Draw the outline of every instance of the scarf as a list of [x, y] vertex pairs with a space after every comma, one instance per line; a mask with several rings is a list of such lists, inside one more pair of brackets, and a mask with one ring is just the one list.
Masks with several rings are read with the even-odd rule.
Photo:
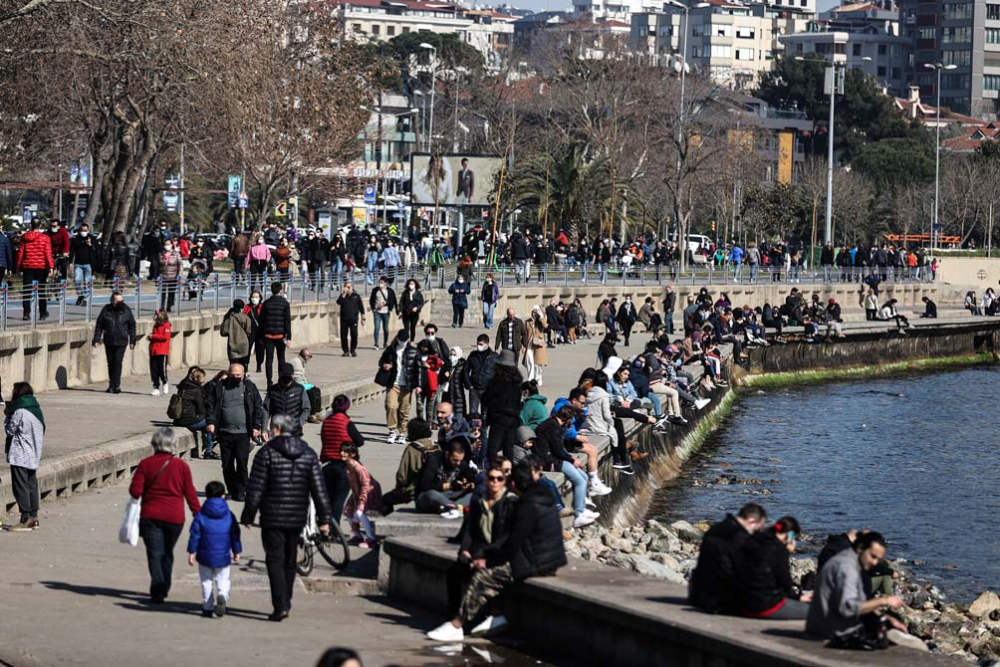
[[21, 397], [9, 405], [7, 413], [12, 415], [17, 409], [25, 409], [35, 416], [43, 426], [43, 433], [45, 429], [45, 423], [41, 409], [34, 395], [27, 395]]

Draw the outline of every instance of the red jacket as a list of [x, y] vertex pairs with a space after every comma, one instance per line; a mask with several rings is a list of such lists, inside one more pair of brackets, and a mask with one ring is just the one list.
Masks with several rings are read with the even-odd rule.
[[186, 462], [169, 454], [157, 453], [141, 461], [137, 468], [130, 485], [129, 492], [132, 497], [142, 499], [140, 518], [157, 520], [183, 525], [185, 521], [184, 508], [185, 499], [192, 514], [198, 513], [201, 508], [193, 482], [190, 468]]
[[439, 385], [439, 373], [444, 365], [442, 359], [433, 354], [428, 356], [426, 363], [426, 367], [421, 369], [425, 374], [425, 381], [422, 389], [426, 391], [428, 396], [436, 393]]
[[171, 324], [167, 322], [155, 327], [149, 336], [150, 346], [149, 356], [165, 356], [169, 355], [171, 336]]
[[340, 452], [342, 444], [352, 440], [348, 431], [349, 418], [343, 411], [333, 414], [324, 420], [321, 429], [321, 437], [322, 447], [320, 455], [320, 461], [338, 461], [342, 460]]
[[55, 233], [50, 231], [46, 233], [49, 238], [52, 248], [53, 255], [69, 255], [71, 242], [69, 233], [65, 227], [60, 226]]
[[29, 231], [24, 234], [17, 253], [16, 270], [30, 269], [41, 270], [50, 270], [54, 267], [53, 252], [53, 246], [46, 234], [39, 231]]

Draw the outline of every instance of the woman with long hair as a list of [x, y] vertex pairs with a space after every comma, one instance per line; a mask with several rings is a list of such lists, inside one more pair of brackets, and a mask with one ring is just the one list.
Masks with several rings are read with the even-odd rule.
[[520, 425], [520, 415], [523, 378], [516, 365], [516, 358], [512, 350], [503, 350], [497, 360], [493, 380], [490, 384], [490, 390], [483, 395], [484, 421], [489, 428], [487, 450], [481, 457], [483, 462], [491, 460], [501, 450], [505, 458], [513, 460], [514, 456], [514, 449], [517, 442], [517, 429]]
[[788, 558], [795, 551], [797, 538], [801, 533], [800, 523], [793, 517], [786, 515], [769, 527], [754, 534], [742, 552], [737, 566], [736, 579], [741, 613], [749, 617], [779, 620], [806, 620], [812, 593], [799, 594], [795, 591]]
[[256, 365], [256, 372], [260, 373], [264, 362], [265, 352], [265, 347], [262, 327], [260, 325], [260, 318], [262, 309], [263, 299], [261, 291], [257, 289], [253, 289], [250, 294], [249, 302], [242, 311], [250, 318], [252, 326], [251, 347], [255, 357]]
[[161, 385], [163, 395], [168, 395], [170, 390], [167, 370], [171, 339], [171, 326], [168, 315], [165, 311], [159, 310], [154, 315], [153, 329], [149, 336], [149, 362], [151, 382], [153, 386], [152, 396], [161, 396]]
[[[202, 459], [220, 459], [219, 455], [214, 450], [214, 439], [212, 434], [207, 431], [207, 417], [205, 401], [205, 381], [207, 376], [204, 370], [197, 366], [192, 366], [188, 371], [185, 377], [177, 386], [177, 393], [180, 397], [181, 403], [181, 416], [175, 419], [172, 425], [185, 428], [191, 432], [201, 434], [203, 444]], [[198, 458], [195, 454], [191, 458]]]
[[37, 481], [37, 471], [42, 453], [45, 428], [44, 416], [34, 395], [32, 386], [26, 382], [18, 382], [14, 384], [11, 402], [5, 406], [5, 431], [8, 441], [7, 454], [13, 493], [20, 512], [20, 522], [9, 530], [16, 532], [35, 530], [39, 527], [38, 514], [40, 499]]
[[420, 318], [420, 314], [425, 302], [418, 283], [416, 280], [411, 278], [406, 283], [406, 288], [403, 294], [399, 300], [399, 313], [404, 328], [407, 332], [410, 340], [416, 340], [416, 328]]
[[542, 367], [547, 366], [547, 349], [545, 335], [547, 324], [543, 316], [541, 307], [536, 305], [532, 309], [530, 318], [526, 322], [528, 344], [522, 349], [523, 362], [528, 371], [527, 379], [536, 381], [540, 387], [543, 383]]
[[253, 237], [252, 245], [245, 261], [245, 268], [249, 270], [251, 278], [250, 283], [251, 289], [263, 290], [264, 276], [271, 262], [271, 252], [266, 244], [263, 233], [256, 232]]

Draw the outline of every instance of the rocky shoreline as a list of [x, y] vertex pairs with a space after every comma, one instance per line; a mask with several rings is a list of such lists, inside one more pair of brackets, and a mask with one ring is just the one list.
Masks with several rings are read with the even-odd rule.
[[[911, 568], [914, 563], [899, 558], [890, 564], [898, 574], [895, 591], [905, 599], [906, 607], [901, 611], [908, 624], [911, 633], [925, 640], [933, 651], [961, 657], [984, 667], [1000, 667], [1000, 597], [989, 591], [982, 594], [970, 606], [947, 602], [943, 593], [934, 585], [916, 577]], [[685, 521], [667, 522], [658, 518], [647, 521], [644, 525], [612, 530], [596, 524], [575, 532], [566, 545], [568, 555], [602, 563], [684, 586], [696, 564], [702, 535], [709, 525], [702, 523], [691, 524]], [[795, 556], [791, 558], [793, 579], [799, 582], [805, 574], [816, 571], [816, 559], [806, 556]]]

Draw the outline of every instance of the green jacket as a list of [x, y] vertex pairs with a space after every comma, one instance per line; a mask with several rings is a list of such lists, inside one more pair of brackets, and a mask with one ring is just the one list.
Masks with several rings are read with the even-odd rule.
[[548, 418], [549, 413], [546, 407], [547, 397], [537, 394], [529, 397], [523, 403], [520, 414], [521, 424], [535, 430]]
[[409, 502], [414, 499], [417, 487], [427, 454], [440, 450], [429, 438], [409, 443], [403, 452], [396, 475], [395, 489], [402, 502]]

